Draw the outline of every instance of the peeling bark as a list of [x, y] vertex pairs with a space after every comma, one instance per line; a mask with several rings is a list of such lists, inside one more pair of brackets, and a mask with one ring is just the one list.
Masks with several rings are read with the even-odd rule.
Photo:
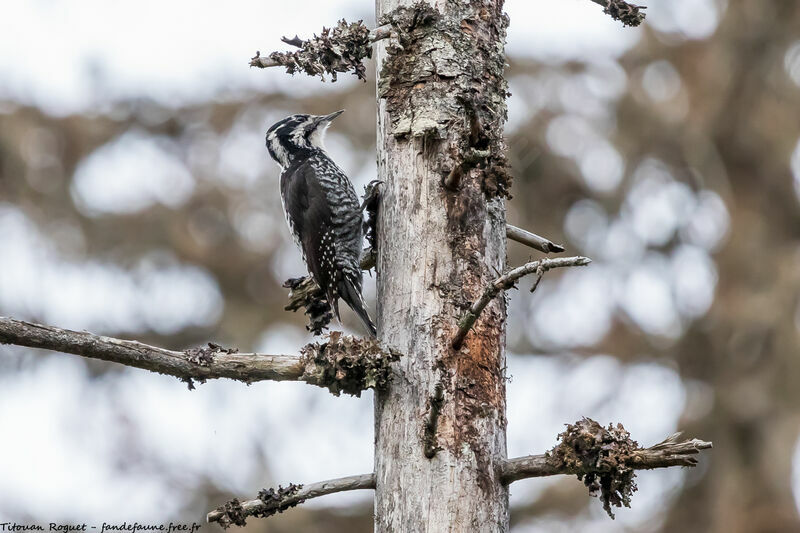
[[[375, 531], [505, 531], [508, 527], [508, 493], [498, 474], [506, 455], [505, 428], [504, 344], [505, 298], [497, 298], [487, 306], [478, 325], [458, 352], [450, 346], [460, 318], [505, 264], [505, 208], [503, 199], [510, 185], [505, 162], [502, 127], [506, 117], [503, 44], [507, 22], [501, 0], [437, 1], [427, 4], [401, 0], [378, 0], [379, 23], [391, 23], [398, 38], [378, 43], [379, 95], [379, 178], [384, 182], [378, 222], [377, 272], [380, 338], [406, 355], [392, 367], [395, 374], [388, 389], [376, 395]], [[427, 420], [438, 383], [445, 389], [436, 427], [436, 454], [431, 453]], [[457, 167], [460, 173], [457, 188], [445, 187], [445, 178]], [[488, 157], [465, 164], [474, 150], [488, 151]]]

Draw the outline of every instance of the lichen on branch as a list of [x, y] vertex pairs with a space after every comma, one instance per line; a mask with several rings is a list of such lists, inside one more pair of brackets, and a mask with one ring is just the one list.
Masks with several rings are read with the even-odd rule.
[[209, 523], [216, 522], [226, 529], [232, 525], [245, 526], [247, 517], [252, 516], [263, 518], [272, 516], [311, 499], [343, 491], [374, 489], [375, 485], [374, 474], [369, 474], [351, 476], [304, 485], [300, 484], [290, 484], [285, 488], [280, 486], [276, 489], [272, 488], [259, 491], [257, 499], [241, 502], [236, 498], [208, 513], [206, 518]]
[[225, 529], [229, 528], [232, 524], [241, 527], [246, 526], [246, 515], [241, 503], [237, 498], [234, 498], [216, 509], [219, 514], [218, 523]]
[[303, 484], [296, 484], [290, 483], [286, 488], [279, 485], [277, 489], [272, 488], [259, 490], [258, 498], [266, 506], [261, 510], [255, 513], [254, 516], [265, 518], [280, 513], [305, 501], [304, 499], [295, 499], [291, 501], [286, 501], [291, 497], [295, 496], [299, 490], [303, 488]]
[[312, 76], [319, 76], [324, 80], [325, 74], [329, 74], [333, 82], [337, 81], [337, 72], [350, 72], [366, 82], [366, 70], [362, 60], [372, 57], [370, 30], [360, 21], [348, 24], [343, 18], [332, 28], [323, 28], [322, 32], [310, 39], [302, 40], [296, 37], [292, 39], [284, 39], [284, 42], [297, 46], [299, 50], [288, 52], [273, 52], [268, 55], [268, 62], [258, 52], [251, 60], [250, 65], [263, 68], [270, 66], [284, 66], [290, 75], [300, 71]]
[[334, 331], [328, 334], [328, 343], [310, 343], [300, 350], [306, 365], [303, 381], [325, 388], [337, 396], [342, 392], [359, 397], [362, 391], [370, 388], [375, 389], [384, 387], [389, 383], [391, 372], [391, 363], [399, 359], [400, 353], [390, 348], [382, 348], [374, 338], [357, 338]]
[[645, 19], [646, 15], [642, 10], [646, 9], [646, 6], [641, 6], [629, 3], [623, 0], [591, 0], [604, 7], [604, 13], [610, 15], [613, 19], [621, 22], [626, 26], [639, 26]]
[[255, 509], [246, 510], [237, 498], [230, 500], [215, 510], [215, 520], [224, 529], [228, 529], [232, 524], [241, 527], [246, 526], [246, 516], [265, 518], [278, 514], [305, 501], [305, 499], [295, 497], [303, 485], [290, 484], [285, 488], [279, 485], [277, 489], [272, 488], [259, 490], [258, 499], [263, 505]]
[[577, 476], [589, 489], [591, 494], [600, 498], [609, 517], [614, 518], [611, 507], [630, 507], [631, 496], [638, 489], [635, 480], [635, 471], [629, 464], [638, 448], [637, 442], [631, 439], [628, 431], [620, 424], [604, 427], [594, 420], [584, 418], [574, 424], [568, 424], [566, 430], [559, 435], [560, 443], [548, 453], [548, 458], [566, 470], [574, 472]]
[[613, 518], [611, 507], [629, 506], [631, 497], [636, 490], [634, 471], [675, 467], [693, 467], [697, 465], [699, 451], [713, 448], [712, 443], [697, 439], [681, 440], [681, 433], [675, 433], [659, 443], [647, 448], [640, 448], [620, 424], [604, 427], [593, 420], [584, 418], [574, 424], [567, 425], [567, 429], [559, 435], [560, 442], [551, 450], [544, 454], [524, 456], [507, 460], [501, 469], [501, 479], [506, 485], [522, 479], [563, 474], [576, 475], [589, 487], [592, 494], [600, 497], [606, 511]]

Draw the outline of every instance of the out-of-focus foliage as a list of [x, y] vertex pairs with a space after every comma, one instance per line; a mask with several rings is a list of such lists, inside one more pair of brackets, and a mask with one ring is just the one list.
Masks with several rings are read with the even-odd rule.
[[[630, 509], [611, 522], [575, 479], [531, 480], [512, 485], [514, 531], [792, 531], [800, 528], [792, 486], [800, 417], [800, 55], [800, 4], [794, 1], [687, 1], [654, 4], [634, 46], [620, 56], [541, 60], [511, 56], [509, 142], [514, 179], [508, 219], [595, 259], [591, 267], [546, 277], [533, 297], [523, 290], [512, 295], [509, 324], [509, 451], [513, 456], [549, 449], [562, 425], [587, 415], [605, 422], [623, 422], [639, 442], [650, 445], [678, 428], [716, 444], [695, 470], [643, 473]], [[0, 314], [135, 338], [176, 349], [213, 340], [244, 349], [293, 350], [304, 343], [303, 317], [285, 313], [284, 279], [304, 271], [286, 231], [276, 185], [277, 172], [264, 151], [264, 129], [275, 120], [293, 112], [323, 113], [346, 108], [328, 138], [331, 152], [360, 188], [374, 177], [374, 86], [358, 83], [295, 98], [290, 92], [256, 92], [176, 107], [145, 99], [122, 100], [102, 111], [57, 117], [11, 101], [0, 104]], [[195, 519], [229, 497], [254, 495], [259, 487], [360, 473], [369, 469], [371, 399], [349, 400], [301, 391], [290, 384], [206, 385], [191, 394], [179, 383], [97, 362], [0, 347], [0, 423], [20, 429], [3, 437], [0, 449], [16, 454], [19, 467], [0, 461], [0, 518], [41, 521], [99, 519]], [[371, 529], [369, 497], [361, 494], [327, 508], [324, 500], [248, 526], [263, 531], [367, 531]], [[82, 467], [96, 505], [70, 501], [68, 470]], [[90, 462], [63, 465], [85, 449], [97, 450], [102, 476]], [[508, 264], [525, 262], [533, 251], [511, 243]], [[130, 497], [131, 515], [121, 508], [114, 484]], [[26, 454], [35, 435], [38, 464]]]

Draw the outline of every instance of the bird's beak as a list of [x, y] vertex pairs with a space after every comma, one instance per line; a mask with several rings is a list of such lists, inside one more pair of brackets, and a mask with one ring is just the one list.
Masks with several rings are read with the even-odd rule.
[[340, 110], [335, 112], [328, 115], [318, 117], [317, 122], [320, 123], [329, 123], [344, 112], [344, 110]]

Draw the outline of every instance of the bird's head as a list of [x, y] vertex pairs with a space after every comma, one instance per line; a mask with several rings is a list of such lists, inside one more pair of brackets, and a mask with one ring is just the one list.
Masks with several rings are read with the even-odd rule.
[[272, 158], [282, 167], [286, 167], [294, 157], [315, 149], [324, 150], [323, 140], [326, 129], [335, 118], [345, 111], [341, 110], [328, 115], [320, 116], [301, 114], [292, 115], [273, 124], [266, 133], [266, 146]]

